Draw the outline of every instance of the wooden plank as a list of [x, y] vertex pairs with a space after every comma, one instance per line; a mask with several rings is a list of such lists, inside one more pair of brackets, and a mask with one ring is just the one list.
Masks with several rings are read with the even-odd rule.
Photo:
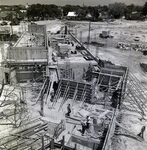
[[101, 68], [101, 71], [107, 71], [119, 73], [120, 72], [121, 73], [125, 73], [125, 71], [123, 70], [117, 69], [105, 68]]
[[72, 138], [73, 137], [77, 139], [82, 140], [86, 142], [90, 142], [99, 144], [101, 142], [97, 139], [91, 138], [90, 139], [85, 136], [81, 136], [72, 134]]
[[81, 125], [80, 121], [78, 121], [67, 119], [66, 122], [70, 124]]
[[120, 75], [116, 75], [104, 73], [98, 72], [92, 72], [94, 73], [105, 76], [108, 76], [118, 78], [122, 77], [122, 75], [118, 76]]

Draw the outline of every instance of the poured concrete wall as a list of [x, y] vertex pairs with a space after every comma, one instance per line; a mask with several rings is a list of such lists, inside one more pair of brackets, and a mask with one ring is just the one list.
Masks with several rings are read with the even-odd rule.
[[35, 33], [45, 34], [46, 32], [46, 25], [42, 25], [33, 24], [29, 25], [28, 26], [28, 32]]
[[42, 59], [47, 59], [47, 50], [43, 47], [32, 48], [28, 47], [14, 47], [12, 48], [7, 50], [7, 59], [23, 60], [27, 60]]
[[58, 60], [58, 67], [60, 71], [60, 76], [63, 77], [64, 77], [63, 73], [66, 71], [70, 70], [71, 71], [73, 72], [70, 72], [72, 76], [72, 80], [73, 79], [77, 81], [81, 81], [83, 78], [83, 71], [84, 69], [87, 70], [89, 65], [90, 64], [94, 65], [98, 64], [94, 61], [87, 61], [83, 58], [81, 57], [77, 57], [70, 61], [71, 60], [67, 60], [60, 62]]

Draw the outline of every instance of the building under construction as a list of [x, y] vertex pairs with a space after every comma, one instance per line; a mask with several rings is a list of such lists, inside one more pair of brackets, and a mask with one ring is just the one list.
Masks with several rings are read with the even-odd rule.
[[[88, 48], [78, 39], [67, 25], [56, 34], [52, 34], [46, 31], [46, 26], [34, 24], [30, 24], [27, 31], [23, 34], [13, 47], [12, 46], [7, 49], [7, 54], [3, 60], [3, 72], [1, 76], [3, 80], [1, 88], [1, 110], [0, 115], [1, 121], [0, 126], [6, 126], [1, 130], [0, 143], [0, 148], [6, 150], [43, 150], [47, 149], [78, 150], [109, 150], [115, 136], [119, 136], [120, 129], [127, 130], [121, 123], [122, 115], [121, 110], [126, 109], [130, 111], [136, 111], [143, 118], [145, 117], [146, 109], [145, 101], [147, 99], [144, 86], [139, 82], [126, 66], [119, 66], [105, 60], [101, 60], [98, 56], [94, 56], [89, 48]], [[89, 122], [90, 126], [82, 134], [82, 124], [87, 116], [89, 116]], [[30, 103], [28, 101], [28, 92], [37, 94]], [[142, 138], [128, 131], [130, 135], [137, 140], [142, 141], [144, 140]], [[68, 116], [66, 115], [68, 111], [67, 107], [70, 103], [70, 112]], [[39, 111], [34, 112], [29, 108], [35, 108]]]

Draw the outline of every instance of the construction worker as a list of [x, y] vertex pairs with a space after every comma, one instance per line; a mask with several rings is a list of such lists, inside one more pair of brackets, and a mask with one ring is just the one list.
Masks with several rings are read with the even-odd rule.
[[145, 130], [145, 126], [144, 125], [141, 129], [141, 132], [137, 135], [140, 136], [141, 138], [145, 138], [143, 136]]
[[111, 106], [115, 108], [116, 108], [119, 103], [119, 89], [115, 91], [114, 92], [111, 99], [112, 103]]
[[67, 109], [67, 111], [66, 116], [70, 116], [71, 111], [70, 104], [68, 104]]
[[54, 94], [55, 95], [58, 88], [58, 82], [56, 80], [53, 84]]
[[87, 115], [86, 120], [83, 120], [85, 121], [81, 123], [82, 127], [82, 132], [81, 130], [82, 133], [82, 137], [84, 134], [86, 129], [89, 129], [90, 125], [90, 117], [88, 116]]

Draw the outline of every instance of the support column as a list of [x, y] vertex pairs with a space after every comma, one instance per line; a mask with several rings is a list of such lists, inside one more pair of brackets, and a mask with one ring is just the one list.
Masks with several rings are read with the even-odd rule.
[[42, 150], [44, 150], [44, 136], [41, 137], [42, 145]]
[[41, 116], [44, 116], [44, 104], [43, 97], [43, 93], [41, 93]]

